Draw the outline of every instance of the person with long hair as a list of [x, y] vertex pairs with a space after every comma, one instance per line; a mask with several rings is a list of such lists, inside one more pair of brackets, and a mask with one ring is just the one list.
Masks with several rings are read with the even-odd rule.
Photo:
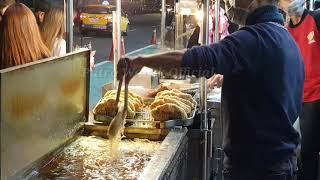
[[6, 68], [31, 62], [41, 59], [45, 58], [50, 57], [51, 54], [49, 50], [42, 41], [38, 26], [34, 15], [30, 9], [21, 3], [14, 3], [8, 7], [4, 14], [3, 18], [0, 24], [0, 69]]
[[40, 27], [41, 35], [43, 40], [45, 44], [49, 49], [52, 53], [53, 56], [59, 56], [65, 54], [66, 54], [66, 41], [64, 40], [65, 24], [64, 15], [64, 11], [58, 8], [54, 8], [49, 10], [49, 12], [45, 15], [44, 20]]

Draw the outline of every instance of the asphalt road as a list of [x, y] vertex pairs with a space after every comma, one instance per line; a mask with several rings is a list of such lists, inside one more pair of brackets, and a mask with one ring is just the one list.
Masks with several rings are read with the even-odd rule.
[[[160, 35], [160, 31], [161, 17], [160, 12], [156, 14], [152, 14], [138, 15], [129, 17], [130, 23], [128, 35], [124, 36], [125, 42], [126, 54], [137, 49], [150, 45], [150, 41], [152, 36], [153, 31], [156, 27], [158, 38]], [[89, 33], [86, 37], [82, 37], [82, 45], [89, 44], [91, 41], [92, 50], [96, 50], [95, 63], [98, 63], [107, 60], [112, 46], [112, 36], [107, 34], [95, 33]], [[75, 45], [81, 46], [81, 36], [76, 30], [74, 37], [74, 41]]]

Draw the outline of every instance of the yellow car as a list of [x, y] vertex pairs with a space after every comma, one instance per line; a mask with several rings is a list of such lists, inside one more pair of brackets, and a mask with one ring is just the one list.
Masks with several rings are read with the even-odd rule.
[[[81, 14], [80, 15], [80, 30], [82, 34], [85, 34], [90, 31], [100, 31], [112, 33], [112, 11], [116, 11], [116, 7], [111, 5], [91, 5], [84, 7]], [[121, 21], [121, 30], [122, 34], [127, 35], [129, 26], [129, 21], [127, 15], [126, 16], [123, 12], [122, 14]]]

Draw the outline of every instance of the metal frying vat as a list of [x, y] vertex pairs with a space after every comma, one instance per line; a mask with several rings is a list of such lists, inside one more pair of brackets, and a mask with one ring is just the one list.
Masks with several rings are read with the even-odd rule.
[[28, 64], [1, 70], [0, 75], [1, 111], [0, 109], [1, 135], [1, 179], [8, 179], [23, 168], [61, 145], [73, 134], [81, 127], [81, 122], [86, 122], [88, 111], [89, 63], [90, 51], [83, 51], [78, 53], [72, 53], [62, 57], [45, 59]]
[[[102, 137], [106, 134], [107, 126], [101, 126], [90, 123], [88, 104], [89, 84], [89, 65], [90, 51], [83, 51], [65, 55], [65, 56], [46, 59], [29, 64], [6, 69], [0, 71], [0, 89], [1, 97], [0, 117], [1, 127], [0, 131], [1, 135], [1, 179], [32, 179], [33, 174], [43, 165], [47, 163], [64, 148], [80, 136], [84, 136], [93, 135]], [[139, 179], [186, 179], [187, 141], [187, 129], [182, 128], [172, 130], [152, 128], [126, 128], [125, 132], [126, 138], [145, 138], [151, 140], [162, 140], [161, 146], [152, 158], [141, 174]]]
[[[129, 137], [150, 138], [157, 141], [162, 140], [160, 147], [155, 153], [152, 157], [143, 171], [139, 176], [138, 180], [169, 179], [186, 179], [187, 161], [186, 154], [187, 156], [187, 129], [175, 129], [168, 131], [153, 131], [155, 130], [147, 131], [142, 131], [138, 130], [130, 130], [125, 132], [125, 136]], [[62, 151], [78, 138], [82, 135], [87, 136], [93, 135], [97, 136], [101, 135], [105, 135], [108, 127], [104, 126], [90, 125], [91, 124], [83, 126], [80, 136], [75, 136], [72, 140], [61, 146], [53, 152], [35, 162], [31, 164], [25, 169], [14, 176], [14, 179], [37, 179], [40, 172], [41, 174], [41, 169], [46, 166], [49, 162], [53, 161]], [[142, 133], [135, 133], [139, 131]]]

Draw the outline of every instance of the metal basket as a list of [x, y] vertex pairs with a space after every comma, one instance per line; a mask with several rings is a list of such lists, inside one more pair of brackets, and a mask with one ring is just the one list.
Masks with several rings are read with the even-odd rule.
[[[146, 108], [145, 108], [140, 111], [141, 112], [136, 112], [136, 115], [134, 119], [126, 119], [126, 122], [125, 127], [128, 128], [161, 128], [159, 129], [168, 128], [173, 128], [177, 126], [182, 126], [186, 127], [187, 126], [191, 126], [193, 123], [196, 111], [196, 109], [192, 112], [191, 116], [186, 119], [176, 119], [164, 121], [154, 121], [153, 117], [151, 116], [150, 109]], [[113, 117], [108, 116], [99, 114], [95, 114], [94, 117], [95, 121], [94, 123], [96, 124], [100, 124], [109, 125]], [[197, 104], [194, 106], [197, 107]]]

